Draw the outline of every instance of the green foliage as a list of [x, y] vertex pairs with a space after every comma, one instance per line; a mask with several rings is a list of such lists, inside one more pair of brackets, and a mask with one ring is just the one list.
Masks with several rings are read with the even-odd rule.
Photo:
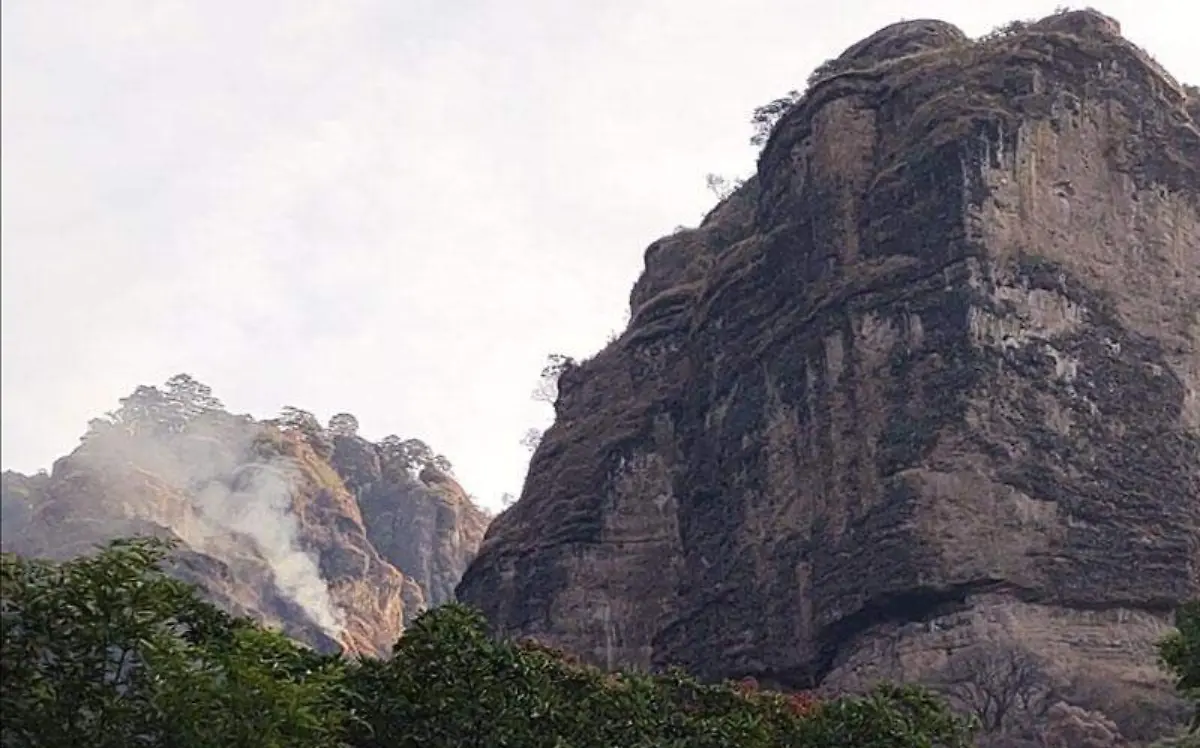
[[732, 179], [713, 173], [706, 174], [706, 187], [716, 196], [719, 201], [723, 201], [730, 197], [741, 187], [745, 184], [745, 180], [741, 179]]
[[429, 445], [418, 439], [404, 439], [395, 435], [387, 435], [377, 446], [378, 453], [385, 464], [404, 470], [420, 471], [429, 467], [448, 475], [453, 475], [453, 466], [444, 455], [436, 454]]
[[224, 411], [224, 404], [213, 395], [211, 387], [200, 382], [187, 373], [180, 373], [167, 380], [164, 386], [164, 394], [167, 401], [188, 419], [193, 419], [213, 411]]
[[213, 395], [211, 388], [184, 372], [168, 379], [163, 388], [145, 385], [138, 386], [130, 395], [119, 400], [119, 407], [102, 418], [92, 419], [83, 438], [85, 442], [96, 437], [115, 431], [131, 435], [159, 436], [182, 433], [196, 420], [207, 415], [225, 413], [223, 403]]
[[422, 615], [401, 639], [389, 661], [366, 663], [352, 676], [354, 692], [372, 696], [363, 706], [365, 719], [349, 743], [366, 748], [471, 747], [578, 748], [621, 746], [648, 748], [726, 748], [730, 746], [859, 746], [864, 747], [967, 746], [971, 735], [966, 725], [925, 691], [884, 686], [869, 696], [819, 703], [810, 697], [751, 691], [731, 685], [702, 685], [676, 671], [665, 675], [609, 673], [571, 663], [558, 653], [531, 642], [513, 645], [491, 639], [479, 614], [452, 604]]
[[333, 444], [329, 433], [311, 412], [292, 406], [285, 406], [276, 420], [281, 430], [298, 434], [304, 439], [317, 455], [324, 459], [329, 459], [333, 452]]
[[555, 405], [559, 394], [559, 383], [564, 373], [577, 367], [579, 363], [572, 357], [557, 353], [548, 355], [546, 362], [540, 374], [539, 381], [532, 394], [534, 400]]
[[1149, 748], [1200, 748], [1200, 731], [1196, 731], [1182, 735], [1162, 739], [1153, 743]]
[[783, 96], [756, 108], [753, 112], [751, 118], [751, 124], [754, 132], [750, 140], [751, 145], [760, 147], [765, 145], [778, 121], [800, 101], [802, 93], [793, 89]]
[[808, 694], [782, 695], [740, 685], [703, 685], [676, 671], [661, 675], [608, 673], [576, 664], [539, 644], [498, 642], [489, 636], [482, 616], [462, 606], [448, 605], [422, 615], [396, 645], [390, 660], [352, 660], [316, 654], [245, 619], [234, 619], [199, 599], [194, 589], [163, 574], [158, 565], [168, 546], [152, 539], [113, 543], [94, 556], [58, 563], [4, 556], [0, 603], [3, 625], [3, 718], [0, 740], [4, 746], [170, 746], [174, 748], [307, 748], [484, 748], [704, 748], [755, 747], [960, 748], [969, 744], [971, 730], [928, 693], [909, 688], [885, 686], [866, 696], [820, 702]]
[[345, 665], [337, 660], [319, 661], [307, 650], [278, 633], [263, 630], [249, 620], [232, 618], [200, 599], [193, 588], [160, 572], [157, 565], [170, 545], [153, 539], [114, 542], [97, 555], [56, 563], [4, 555], [0, 564], [0, 634], [3, 644], [0, 743], [7, 747], [60, 746], [89, 747], [172, 746], [179, 748], [301, 748], [336, 745], [344, 715], [336, 687]]
[[355, 416], [349, 413], [339, 413], [332, 416], [328, 423], [328, 431], [336, 436], [349, 437], [353, 437], [357, 436], [359, 428], [359, 421]]
[[1195, 704], [1196, 710], [1190, 727], [1193, 732], [1200, 731], [1200, 600], [1185, 603], [1176, 613], [1176, 630], [1162, 640], [1159, 645], [1159, 653], [1162, 663], [1176, 678], [1176, 686], [1180, 693]]
[[981, 37], [980, 41], [984, 42], [1016, 36], [1027, 31], [1031, 23], [1030, 21], [1015, 20], [996, 27], [986, 34]]

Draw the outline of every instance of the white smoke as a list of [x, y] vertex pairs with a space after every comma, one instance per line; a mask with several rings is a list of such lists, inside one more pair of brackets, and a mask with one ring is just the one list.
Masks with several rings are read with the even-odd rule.
[[232, 490], [221, 482], [210, 483], [196, 495], [196, 505], [207, 520], [217, 527], [248, 536], [256, 542], [260, 552], [273, 571], [275, 584], [283, 596], [299, 605], [324, 632], [335, 639], [343, 633], [345, 615], [333, 602], [315, 557], [301, 548], [299, 541], [299, 523], [293, 511], [291, 487], [295, 468], [284, 459], [269, 463], [257, 463], [243, 467], [236, 473]]
[[315, 556], [301, 546], [301, 526], [293, 506], [293, 486], [297, 483], [299, 467], [284, 455], [263, 459], [253, 446], [261, 431], [245, 420], [227, 416], [191, 422], [187, 434], [166, 436], [120, 433], [91, 439], [72, 456], [75, 464], [101, 475], [131, 469], [172, 486], [191, 499], [185, 502], [125, 502], [120, 495], [114, 496], [116, 514], [145, 519], [169, 528], [194, 549], [223, 559], [239, 537], [250, 541], [272, 571], [273, 583], [282, 597], [296, 604], [326, 634], [338, 640], [344, 629], [344, 613], [334, 603]]

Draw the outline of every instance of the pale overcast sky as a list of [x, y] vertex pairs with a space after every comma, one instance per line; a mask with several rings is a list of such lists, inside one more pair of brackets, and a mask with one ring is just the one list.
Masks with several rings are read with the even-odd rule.
[[[529, 456], [518, 442], [526, 427], [544, 425], [549, 409], [528, 398], [547, 352], [588, 356], [621, 324], [645, 246], [678, 224], [694, 225], [712, 203], [704, 174], [746, 175], [754, 166], [748, 118], [752, 108], [802, 84], [813, 67], [877, 28], [903, 18], [941, 17], [976, 36], [1008, 20], [1046, 15], [1058, 2], [967, 3], [960, 0], [610, 0], [587, 2], [560, 0], [5, 0], [2, 9], [2, 316], [2, 458], [4, 467], [35, 471], [74, 447], [87, 422], [134, 388], [185, 371], [210, 384], [232, 410], [267, 418], [289, 403], [326, 417], [341, 410], [357, 414], [369, 439], [392, 433], [421, 437], [452, 460], [466, 488], [494, 507], [502, 491], [519, 492]], [[1188, 0], [1135, 0], [1100, 5], [1178, 78], [1200, 83], [1194, 4]]]

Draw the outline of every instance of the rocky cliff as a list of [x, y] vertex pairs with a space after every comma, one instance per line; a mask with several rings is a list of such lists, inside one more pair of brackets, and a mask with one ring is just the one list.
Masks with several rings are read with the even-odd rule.
[[325, 429], [307, 412], [289, 408], [280, 420], [260, 421], [227, 413], [204, 386], [186, 377], [175, 377], [164, 390], [142, 386], [108, 418], [95, 420], [79, 449], [56, 462], [51, 473], [26, 476], [9, 471], [2, 475], [0, 543], [5, 551], [60, 559], [88, 552], [101, 542], [138, 533], [172, 538], [180, 543], [172, 558], [174, 574], [200, 585], [218, 604], [235, 613], [255, 617], [317, 647], [386, 655], [408, 621], [425, 608], [451, 600], [453, 587], [478, 546], [488, 520], [447, 473], [448, 463], [419, 441], [390, 437], [375, 445], [356, 435], [353, 417], [341, 413]]
[[555, 422], [536, 451], [520, 501], [496, 519], [458, 589], [459, 598], [483, 608], [499, 633], [535, 636], [607, 666], [682, 665], [707, 678], [750, 676], [780, 686], [853, 688], [878, 677], [926, 680], [973, 644], [1004, 638], [1043, 658], [1060, 677], [1120, 683], [1119, 700], [1151, 699], [1162, 685], [1151, 646], [1177, 602], [1200, 594], [1200, 141], [1196, 99], [1121, 35], [1116, 21], [1091, 11], [1063, 13], [972, 41], [947, 23], [914, 20], [885, 28], [825, 65], [807, 92], [777, 123], [759, 159], [757, 174], [692, 229], [653, 242], [631, 296], [631, 323], [619, 340], [560, 378]]

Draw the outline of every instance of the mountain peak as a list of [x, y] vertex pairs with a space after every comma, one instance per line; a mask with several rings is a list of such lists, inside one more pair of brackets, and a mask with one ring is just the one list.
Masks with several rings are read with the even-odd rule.
[[523, 496], [494, 522], [459, 588], [460, 599], [483, 609], [500, 634], [530, 635], [608, 667], [682, 666], [709, 679], [746, 676], [790, 688], [855, 689], [873, 680], [938, 681], [992, 641], [1076, 684], [1144, 683], [1087, 706], [1113, 715], [1172, 709], [1166, 679], [1146, 683], [1141, 664], [1175, 605], [1200, 594], [1200, 316], [1200, 143], [1194, 89], [1182, 87], [1102, 13], [1077, 10], [1008, 26], [976, 41], [938, 21], [909, 21], [883, 28], [815, 71], [808, 89], [764, 106], [755, 121], [771, 125], [755, 173], [698, 226], [654, 241], [631, 297], [632, 321], [623, 335], [560, 383], [557, 419], [534, 454]]
[[447, 474], [450, 463], [419, 440], [389, 437], [376, 445], [356, 435], [357, 421], [347, 414], [337, 414], [326, 428], [309, 412], [287, 407], [279, 418], [265, 421], [228, 413], [205, 385], [181, 374], [162, 387], [140, 386], [105, 418], [94, 419], [77, 450], [55, 462], [52, 472], [28, 477], [7, 470], [3, 477], [3, 548], [20, 554], [63, 558], [88, 552], [104, 541], [137, 533], [168, 537], [180, 542], [172, 560], [174, 574], [201, 586], [218, 604], [235, 613], [255, 617], [315, 646], [386, 655], [406, 623], [425, 608], [452, 599], [453, 587], [481, 538], [488, 518]]

